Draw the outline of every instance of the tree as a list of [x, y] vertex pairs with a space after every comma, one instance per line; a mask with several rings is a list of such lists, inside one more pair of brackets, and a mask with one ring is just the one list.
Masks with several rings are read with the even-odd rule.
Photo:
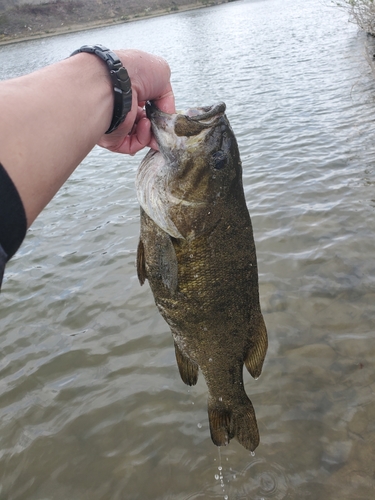
[[348, 10], [350, 17], [350, 21], [354, 22], [363, 30], [370, 35], [375, 36], [375, 0], [336, 0], [335, 3], [339, 6]]

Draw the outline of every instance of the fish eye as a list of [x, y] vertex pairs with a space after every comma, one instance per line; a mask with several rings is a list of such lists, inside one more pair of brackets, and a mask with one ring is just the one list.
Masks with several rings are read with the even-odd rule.
[[226, 157], [225, 153], [221, 150], [219, 150], [212, 155], [214, 162], [214, 166], [215, 170], [221, 170], [225, 165], [226, 161]]

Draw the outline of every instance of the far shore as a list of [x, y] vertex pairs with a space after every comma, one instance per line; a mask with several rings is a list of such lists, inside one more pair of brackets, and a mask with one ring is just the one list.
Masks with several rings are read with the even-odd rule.
[[188, 5], [180, 6], [177, 11], [158, 10], [145, 14], [136, 15], [126, 20], [121, 19], [117, 20], [112, 18], [111, 19], [66, 26], [59, 27], [48, 32], [37, 32], [26, 36], [14, 37], [8, 37], [0, 40], [0, 46], [7, 45], [44, 38], [71, 33], [94, 29], [139, 21], [150, 18], [163, 16], [177, 13], [187, 11], [201, 9], [227, 2], [229, 0], [223, 0], [210, 5], [186, 4]]

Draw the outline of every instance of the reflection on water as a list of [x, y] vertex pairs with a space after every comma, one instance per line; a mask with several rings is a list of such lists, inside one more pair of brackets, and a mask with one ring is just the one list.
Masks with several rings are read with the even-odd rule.
[[186, 388], [178, 376], [170, 331], [155, 308], [149, 288], [138, 285], [134, 264], [139, 228], [139, 215], [134, 185], [135, 171], [143, 155], [123, 158], [96, 148], [30, 229], [25, 243], [8, 267], [1, 297], [0, 376], [0, 500], [193, 499], [206, 498], [252, 499], [368, 499], [374, 497], [375, 391], [373, 324], [375, 319], [374, 194], [375, 83], [365, 60], [364, 39], [341, 11], [313, 0], [245, 1], [144, 21], [0, 48], [1, 78], [10, 77], [65, 57], [83, 43], [102, 43], [114, 48], [127, 44], [165, 56], [171, 64], [178, 109], [225, 100], [228, 115], [239, 142], [243, 162], [245, 191], [253, 222], [258, 255], [261, 301], [271, 342], [262, 377], [254, 384], [246, 374], [247, 391], [255, 406], [262, 442], [253, 457], [234, 441], [219, 453], [210, 440], [206, 409], [206, 387], [202, 376], [194, 388]]

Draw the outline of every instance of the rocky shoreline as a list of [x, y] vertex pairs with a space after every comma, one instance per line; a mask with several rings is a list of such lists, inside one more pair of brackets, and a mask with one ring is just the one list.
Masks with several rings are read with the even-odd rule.
[[159, 16], [177, 12], [203, 8], [234, 0], [199, 0], [193, 3], [189, 0], [128, 0], [125, 7], [121, 0], [99, 0], [92, 2], [86, 0], [80, 1], [68, 1], [54, 0], [50, 2], [35, 5], [30, 3], [19, 5], [0, 13], [0, 45], [2, 45], [74, 32], [135, 21], [147, 18]]

